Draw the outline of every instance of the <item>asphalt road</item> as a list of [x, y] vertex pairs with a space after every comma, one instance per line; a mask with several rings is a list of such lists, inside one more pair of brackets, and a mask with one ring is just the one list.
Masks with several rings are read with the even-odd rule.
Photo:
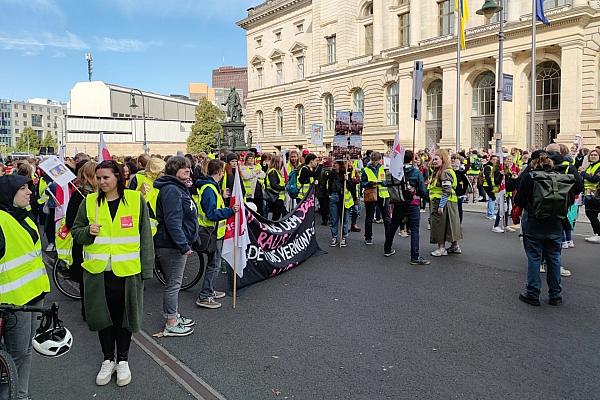
[[[157, 342], [229, 400], [278, 399], [592, 399], [600, 398], [599, 311], [600, 269], [597, 259], [600, 248], [575, 237], [576, 248], [564, 251], [564, 263], [574, 275], [563, 279], [565, 305], [556, 308], [544, 304], [536, 309], [516, 299], [525, 281], [526, 260], [517, 233], [495, 234], [490, 231], [491, 224], [479, 214], [465, 214], [463, 254], [436, 259], [427, 255], [435, 247], [428, 244], [428, 231], [422, 228], [422, 254], [433, 261], [430, 266], [419, 267], [408, 264], [409, 239], [395, 239], [396, 256], [383, 258], [383, 226], [375, 225], [374, 246], [364, 246], [361, 234], [351, 234], [348, 248], [327, 248], [329, 233], [325, 227], [319, 227], [319, 241], [328, 254], [314, 257], [296, 269], [241, 291], [236, 310], [231, 310], [231, 298], [224, 299], [224, 307], [217, 310], [198, 309], [194, 304], [197, 287], [180, 295], [180, 311], [198, 322], [195, 333], [187, 338], [159, 338]], [[133, 345], [130, 359], [134, 382], [128, 388], [96, 387], [93, 382], [101, 357], [96, 335], [87, 331], [79, 315], [76, 303], [62, 299], [62, 316], [76, 335], [76, 344], [70, 354], [56, 360], [35, 359], [31, 382], [33, 399], [140, 398], [186, 399], [190, 396], [138, 347]], [[147, 285], [145, 300], [145, 331], [151, 334], [162, 329], [160, 285], [154, 280]], [[577, 230], [589, 229], [581, 224]]]

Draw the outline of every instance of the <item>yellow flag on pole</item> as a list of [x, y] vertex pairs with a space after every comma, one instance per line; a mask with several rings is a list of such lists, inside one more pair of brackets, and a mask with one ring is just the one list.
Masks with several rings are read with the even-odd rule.
[[460, 12], [458, 16], [459, 24], [459, 29], [460, 43], [462, 50], [466, 49], [466, 35], [465, 31], [467, 22], [469, 18], [469, 13], [468, 0], [455, 0], [455, 11]]

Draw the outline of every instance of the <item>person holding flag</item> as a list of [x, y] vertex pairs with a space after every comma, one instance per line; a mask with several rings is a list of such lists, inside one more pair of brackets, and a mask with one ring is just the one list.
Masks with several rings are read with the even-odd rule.
[[240, 208], [240, 204], [236, 203], [230, 207], [226, 207], [224, 199], [219, 188], [218, 182], [222, 180], [225, 174], [224, 163], [220, 160], [216, 159], [209, 162], [207, 168], [207, 177], [201, 178], [198, 185], [199, 186], [198, 195], [200, 203], [198, 209], [198, 221], [201, 229], [209, 229], [212, 236], [217, 243], [214, 250], [208, 249], [206, 269], [201, 290], [196, 301], [196, 306], [204, 308], [213, 309], [220, 308], [221, 304], [214, 299], [224, 298], [226, 293], [214, 290], [214, 282], [220, 268], [221, 253], [218, 247], [222, 247], [222, 240], [225, 236], [227, 219], [233, 216]]
[[[408, 226], [411, 232], [411, 238], [410, 263], [413, 265], [430, 265], [429, 261], [420, 256], [419, 249], [420, 210], [421, 198], [426, 197], [427, 193], [423, 176], [417, 167], [414, 166], [414, 155], [413, 151], [403, 149], [400, 143], [399, 134], [397, 132], [390, 165], [391, 184], [396, 184], [396, 180], [403, 195], [403, 201], [394, 203], [391, 219], [385, 233], [384, 256], [389, 257], [395, 254], [396, 250], [392, 248], [394, 238], [397, 230], [404, 218], [408, 220]], [[390, 181], [384, 184], [390, 185]]]

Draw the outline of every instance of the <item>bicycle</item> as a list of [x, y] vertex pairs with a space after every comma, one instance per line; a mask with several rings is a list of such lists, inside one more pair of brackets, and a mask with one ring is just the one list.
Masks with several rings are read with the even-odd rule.
[[63, 260], [56, 258], [53, 264], [52, 278], [55, 285], [59, 291], [70, 299], [79, 300], [81, 299], [81, 295], [80, 291], [79, 282], [72, 279], [70, 273], [70, 269]]
[[[44, 351], [40, 345], [39, 339], [43, 342], [52, 343], [49, 341], [57, 339], [53, 335], [56, 329], [61, 329], [65, 331], [65, 336], [62, 338], [67, 340], [68, 344], [56, 349], [52, 356], [59, 356], [68, 352], [72, 343], [72, 337], [66, 328], [62, 327], [61, 322], [58, 318], [58, 304], [53, 302], [50, 307], [19, 306], [8, 304], [0, 304], [0, 337], [3, 337], [5, 330], [10, 330], [11, 326], [6, 326], [6, 315], [18, 312], [41, 313], [41, 321], [34, 338], [34, 348], [37, 352]], [[17, 397], [18, 388], [17, 377], [17, 369], [15, 363], [9, 353], [4, 349], [4, 345], [0, 341], [0, 389], [8, 391], [8, 400], [15, 400]]]
[[[205, 264], [204, 258], [202, 254], [194, 250], [191, 255], [188, 256], [185, 267], [182, 281], [181, 290], [186, 290], [196, 285], [200, 280], [204, 274]], [[154, 273], [158, 280], [163, 285], [167, 284], [162, 271], [162, 267], [160, 263], [160, 257], [156, 256], [154, 268]]]

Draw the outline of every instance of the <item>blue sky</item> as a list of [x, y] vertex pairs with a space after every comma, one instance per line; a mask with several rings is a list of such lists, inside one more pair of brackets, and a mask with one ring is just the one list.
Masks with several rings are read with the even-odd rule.
[[0, 0], [0, 98], [20, 100], [36, 97], [67, 101], [70, 88], [78, 81], [87, 80], [86, 52], [91, 51], [94, 57], [93, 79], [152, 91], [163, 94], [187, 94], [187, 83], [192, 82], [211, 82], [211, 70], [221, 65], [246, 65], [245, 33], [234, 23], [246, 15], [245, 10], [262, 0]]

